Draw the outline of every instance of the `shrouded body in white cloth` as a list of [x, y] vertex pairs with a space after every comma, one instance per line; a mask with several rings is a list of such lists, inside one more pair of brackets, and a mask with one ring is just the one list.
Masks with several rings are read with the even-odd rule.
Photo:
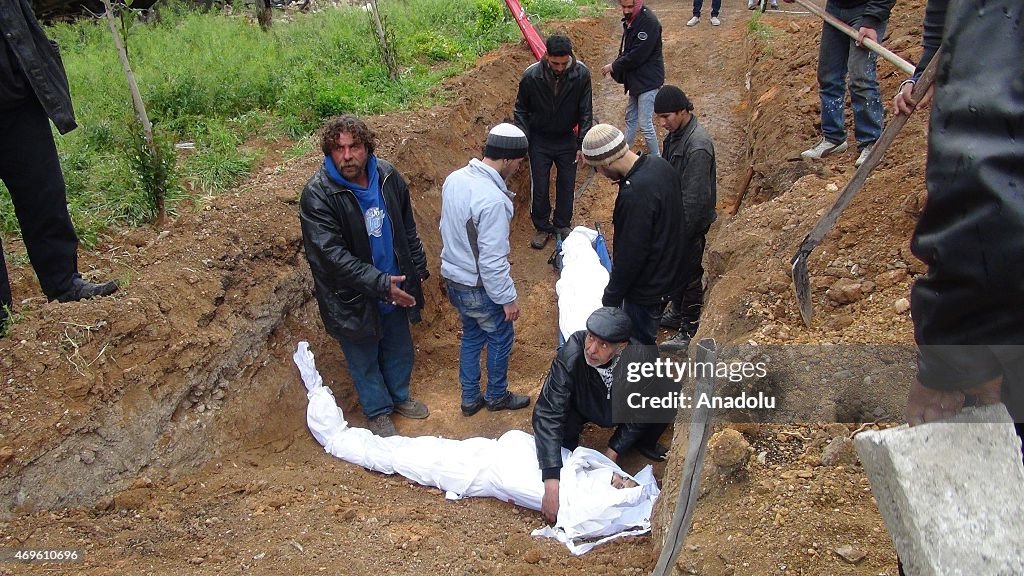
[[[397, 473], [417, 483], [442, 489], [449, 499], [488, 496], [539, 511], [544, 491], [533, 436], [514, 429], [497, 439], [475, 438], [455, 440], [431, 436], [381, 438], [364, 429], [349, 427], [330, 390], [323, 385], [307, 342], [300, 342], [293, 357], [308, 392], [307, 423], [310, 431], [327, 452], [348, 462], [386, 474]], [[556, 525], [535, 530], [533, 534], [557, 539], [565, 544], [573, 554], [582, 554], [599, 544], [621, 536], [642, 534], [650, 531], [650, 518], [653, 505], [660, 492], [649, 465], [632, 477], [622, 471], [616, 464], [598, 452], [581, 447], [570, 453], [563, 449], [564, 464], [561, 474], [560, 508]], [[633, 480], [636, 486], [617, 488], [612, 485], [614, 476]]]
[[582, 226], [577, 226], [562, 242], [562, 267], [559, 279], [556, 284], [556, 292], [558, 297], [559, 325], [563, 343], [575, 332], [585, 329], [587, 320], [594, 311], [602, 306], [602, 297], [609, 280], [609, 272], [602, 263], [593, 245], [598, 235], [598, 231]]

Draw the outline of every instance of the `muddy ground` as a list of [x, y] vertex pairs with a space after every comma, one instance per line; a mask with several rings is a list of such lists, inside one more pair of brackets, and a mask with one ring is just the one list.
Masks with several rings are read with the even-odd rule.
[[[363, 424], [340, 350], [325, 333], [318, 316], [296, 216], [298, 192], [320, 160], [315, 154], [287, 161], [273, 145], [263, 165], [244, 186], [182, 212], [164, 231], [134, 229], [80, 254], [82, 271], [97, 278], [120, 277], [126, 285], [111, 298], [72, 304], [46, 303], [24, 258], [11, 271], [19, 318], [0, 347], [0, 547], [83, 548], [86, 562], [72, 565], [0, 565], [0, 574], [35, 572], [90, 574], [483, 574], [637, 574], [650, 572], [662, 543], [657, 535], [614, 542], [577, 559], [556, 543], [528, 536], [543, 521], [537, 513], [492, 500], [445, 501], [439, 491], [363, 470], [327, 456], [305, 428], [305, 394], [290, 357], [298, 340], [310, 340], [319, 368], [354, 425]], [[824, 574], [895, 575], [895, 555], [862, 470], [854, 459], [822, 457], [825, 445], [875, 421], [895, 421], [911, 361], [912, 326], [901, 302], [922, 266], [909, 254], [908, 240], [924, 198], [924, 119], [912, 119], [881, 166], [810, 261], [816, 318], [811, 330], [802, 325], [788, 279], [788, 259], [852, 174], [855, 151], [813, 166], [798, 158], [817, 138], [818, 108], [815, 73], [819, 21], [804, 14], [770, 12], [753, 28], [743, 0], [723, 0], [722, 26], [686, 28], [688, 3], [650, 0], [664, 26], [668, 80], [688, 92], [717, 146], [720, 216], [708, 239], [708, 302], [701, 334], [725, 344], [887, 344], [884, 362], [863, 377], [845, 370], [802, 373], [795, 346], [776, 354], [773, 387], [789, 391], [794, 408], [820, 408], [813, 424], [757, 424], [758, 414], [727, 414], [716, 427], [737, 429], [751, 446], [744, 470], [724, 478], [709, 458], [692, 532], [677, 566], [679, 573], [713, 575]], [[410, 182], [417, 219], [434, 278], [438, 278], [440, 186], [445, 176], [476, 154], [488, 127], [510, 116], [519, 74], [532, 60], [524, 45], [502, 48], [444, 87], [454, 96], [450, 105], [368, 119], [380, 137], [378, 153], [396, 164]], [[511, 428], [529, 430], [529, 411], [462, 417], [458, 409], [457, 319], [433, 278], [429, 281], [424, 322], [413, 329], [418, 354], [412, 391], [432, 408], [427, 421], [395, 420], [403, 435], [496, 436]], [[512, 390], [536, 396], [557, 344], [554, 280], [547, 252], [530, 250], [529, 187], [525, 169], [511, 184], [518, 193], [512, 235], [513, 274], [522, 301], [510, 374]], [[616, 9], [597, 20], [542, 24], [542, 33], [562, 29], [575, 38], [579, 56], [595, 70], [614, 57], [620, 31]], [[916, 0], [898, 4], [884, 44], [911, 59], [917, 56], [923, 3]], [[602, 222], [608, 235], [615, 188], [598, 179], [577, 202], [575, 223]], [[660, 529], [671, 509], [684, 447], [684, 424], [674, 436], [672, 458], [655, 469], [667, 489], [655, 522]], [[596, 77], [595, 106], [599, 119], [620, 125], [625, 102], [619, 86]], [[892, 95], [903, 74], [885, 62], [878, 66], [883, 95]], [[736, 216], [728, 216], [750, 165], [755, 173]], [[842, 379], [854, 381], [858, 399], [833, 393]], [[845, 545], [865, 554], [856, 564], [834, 552]], [[608, 432], [591, 429], [583, 441], [600, 447]], [[648, 463], [634, 454], [623, 465], [632, 472]], [[10, 241], [13, 263], [24, 250]]]

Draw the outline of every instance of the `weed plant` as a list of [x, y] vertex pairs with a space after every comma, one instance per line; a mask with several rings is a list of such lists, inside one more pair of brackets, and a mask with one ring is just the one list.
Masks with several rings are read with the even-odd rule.
[[[259, 160], [258, 149], [247, 142], [286, 139], [297, 141], [296, 150], [310, 148], [303, 141], [327, 117], [341, 113], [374, 114], [436, 103], [445, 93], [431, 90], [443, 79], [467, 69], [478, 56], [502, 43], [519, 41], [519, 31], [501, 0], [379, 0], [379, 5], [396, 37], [400, 78], [391, 80], [379, 57], [367, 18], [360, 7], [329, 8], [312, 14], [275, 11], [272, 30], [264, 32], [241, 9], [203, 13], [173, 1], [163, 2], [159, 20], [149, 23], [133, 22], [125, 35], [129, 56], [155, 130], [166, 147], [178, 142], [175, 166], [160, 166], [171, 174], [166, 206], [170, 214], [183, 199], [197, 198], [233, 187]], [[153, 217], [145, 193], [147, 159], [140, 157], [128, 87], [104, 20], [86, 20], [49, 26], [46, 33], [60, 44], [71, 87], [79, 129], [56, 139], [67, 185], [70, 212], [83, 243], [92, 244], [107, 230], [139, 225]], [[536, 19], [573, 18], [604, 6], [597, 0], [523, 0], [524, 8]], [[8, 194], [0, 192], [0, 235], [18, 232]]]

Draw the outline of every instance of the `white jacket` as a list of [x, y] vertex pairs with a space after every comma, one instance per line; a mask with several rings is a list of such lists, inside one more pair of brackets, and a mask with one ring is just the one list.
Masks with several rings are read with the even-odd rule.
[[474, 158], [464, 167], [450, 174], [446, 179], [442, 189], [442, 205], [440, 228], [443, 244], [441, 255], [441, 273], [444, 278], [467, 286], [483, 286], [489, 298], [497, 304], [504, 305], [516, 301], [517, 295], [510, 271], [508, 256], [510, 252], [509, 234], [511, 221], [514, 212], [511, 194], [499, 172]]

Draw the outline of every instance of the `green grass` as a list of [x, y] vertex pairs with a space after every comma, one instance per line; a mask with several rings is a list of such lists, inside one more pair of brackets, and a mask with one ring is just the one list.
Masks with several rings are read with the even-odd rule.
[[[164, 6], [159, 23], [130, 25], [127, 42], [132, 65], [158, 139], [172, 151], [174, 143], [192, 142], [195, 149], [172, 152], [178, 160], [171, 167], [167, 209], [172, 213], [180, 202], [233, 188], [259, 161], [258, 148], [245, 146], [250, 141], [288, 139], [298, 142], [288, 156], [316, 148], [304, 140], [327, 117], [341, 113], [372, 114], [437, 103], [446, 94], [431, 90], [443, 79], [466, 70], [478, 56], [506, 42], [519, 41], [519, 31], [501, 0], [379, 0], [380, 9], [396, 39], [401, 76], [393, 81], [379, 60], [368, 18], [361, 8], [330, 9], [311, 15], [289, 11], [290, 21], [275, 9], [273, 28], [266, 34], [246, 17], [215, 12], [202, 14], [172, 2]], [[71, 86], [79, 129], [56, 139], [67, 185], [69, 209], [83, 243], [93, 244], [111, 230], [144, 224], [153, 217], [138, 156], [130, 94], [105, 21], [85, 20], [48, 27], [47, 34], [59, 42]], [[524, 0], [523, 5], [535, 21], [575, 18], [604, 8], [599, 0]], [[0, 194], [0, 235], [18, 232], [8, 194]]]

